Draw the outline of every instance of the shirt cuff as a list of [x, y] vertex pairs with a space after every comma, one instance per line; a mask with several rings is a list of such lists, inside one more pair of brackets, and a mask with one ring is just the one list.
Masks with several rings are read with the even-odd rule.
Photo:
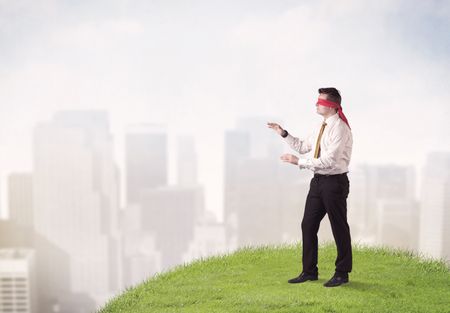
[[307, 163], [307, 159], [305, 158], [299, 158], [298, 161], [298, 165], [306, 165]]
[[299, 158], [298, 161], [297, 165], [301, 168], [305, 168], [307, 164], [308, 160], [309, 159], [303, 158]]
[[282, 137], [285, 142], [291, 145], [292, 145], [292, 144], [294, 141], [294, 137], [290, 134], [288, 133], [286, 137]]

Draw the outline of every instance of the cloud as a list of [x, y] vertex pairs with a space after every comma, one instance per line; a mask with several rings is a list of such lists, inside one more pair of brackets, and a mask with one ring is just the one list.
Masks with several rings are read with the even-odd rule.
[[[276, 2], [268, 1], [212, 3], [206, 1], [180, 5], [164, 2], [91, 1], [67, 2], [49, 1], [4, 1], [0, 2], [0, 138], [0, 146], [8, 155], [2, 155], [2, 165], [18, 167], [16, 155], [25, 155], [30, 141], [28, 137], [34, 123], [47, 117], [56, 110], [83, 108], [108, 108], [118, 124], [144, 120], [155, 121], [172, 119], [183, 130], [195, 125], [206, 125], [215, 135], [239, 115], [262, 115], [282, 118], [289, 129], [298, 134], [312, 127], [319, 118], [314, 111], [317, 87], [336, 86], [343, 93], [343, 108], [353, 130], [355, 139], [354, 162], [419, 164], [429, 150], [450, 146], [449, 141], [441, 135], [449, 132], [448, 82], [450, 77], [448, 26], [450, 9], [447, 1], [332, 1]], [[213, 149], [203, 160], [216, 159], [220, 149]], [[211, 138], [207, 138], [202, 149], [207, 152]], [[201, 131], [201, 126], [193, 126], [192, 131]]]
[[[414, 10], [414, 5], [400, 1], [365, 2], [355, 1], [336, 2], [330, 1], [316, 1], [301, 5], [274, 16], [252, 16], [244, 20], [231, 31], [229, 39], [233, 57], [233, 66], [237, 73], [233, 90], [238, 91], [238, 97], [247, 97], [249, 103], [264, 104], [266, 112], [287, 116], [287, 123], [301, 132], [312, 125], [314, 99], [318, 87], [335, 86], [343, 92], [343, 107], [354, 130], [356, 139], [355, 159], [361, 162], [419, 163], [423, 156], [417, 156], [417, 150], [424, 154], [427, 150], [438, 148], [440, 143], [435, 139], [449, 130], [445, 121], [448, 117], [448, 107], [445, 100], [450, 94], [444, 86], [449, 80], [450, 73], [447, 60], [433, 59], [417, 50], [410, 50], [410, 43], [403, 38], [405, 31], [403, 24], [410, 16], [402, 16], [406, 5], [410, 14], [434, 14], [430, 7], [421, 12]], [[450, 148], [449, 141], [445, 139], [445, 145]], [[254, 105], [251, 110], [258, 111]]]
[[128, 38], [128, 36], [133, 36], [141, 34], [144, 32], [144, 26], [138, 21], [124, 18], [122, 19], [114, 19], [95, 21], [86, 21], [67, 28], [56, 30], [53, 36], [54, 45], [59, 45], [85, 48], [90, 47], [103, 47], [106, 49], [114, 48], [116, 43]]

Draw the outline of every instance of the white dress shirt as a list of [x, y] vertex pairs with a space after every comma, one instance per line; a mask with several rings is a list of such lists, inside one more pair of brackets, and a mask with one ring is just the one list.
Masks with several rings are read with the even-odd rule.
[[[351, 130], [345, 122], [339, 118], [338, 112], [324, 120], [326, 124], [321, 138], [320, 147], [320, 156], [317, 158], [299, 158], [298, 165], [300, 169], [309, 169], [318, 174], [339, 174], [347, 172], [351, 156], [353, 140]], [[294, 137], [289, 134], [283, 139], [289, 144], [291, 148], [301, 154], [305, 154], [311, 151], [315, 151], [317, 139], [323, 122], [319, 122], [315, 130], [304, 137]]]

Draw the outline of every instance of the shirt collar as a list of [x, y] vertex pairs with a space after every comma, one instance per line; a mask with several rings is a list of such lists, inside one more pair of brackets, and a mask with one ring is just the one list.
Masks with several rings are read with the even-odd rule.
[[323, 121], [326, 122], [327, 126], [331, 126], [333, 124], [339, 119], [339, 115], [337, 111], [334, 115], [330, 116], [326, 119]]

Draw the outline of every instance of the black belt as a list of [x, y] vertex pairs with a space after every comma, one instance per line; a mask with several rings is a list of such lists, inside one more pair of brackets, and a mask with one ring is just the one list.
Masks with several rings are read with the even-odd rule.
[[349, 172], [343, 172], [345, 173], [335, 174], [320, 174], [316, 173], [315, 172], [314, 177], [323, 177], [334, 176], [345, 175]]

